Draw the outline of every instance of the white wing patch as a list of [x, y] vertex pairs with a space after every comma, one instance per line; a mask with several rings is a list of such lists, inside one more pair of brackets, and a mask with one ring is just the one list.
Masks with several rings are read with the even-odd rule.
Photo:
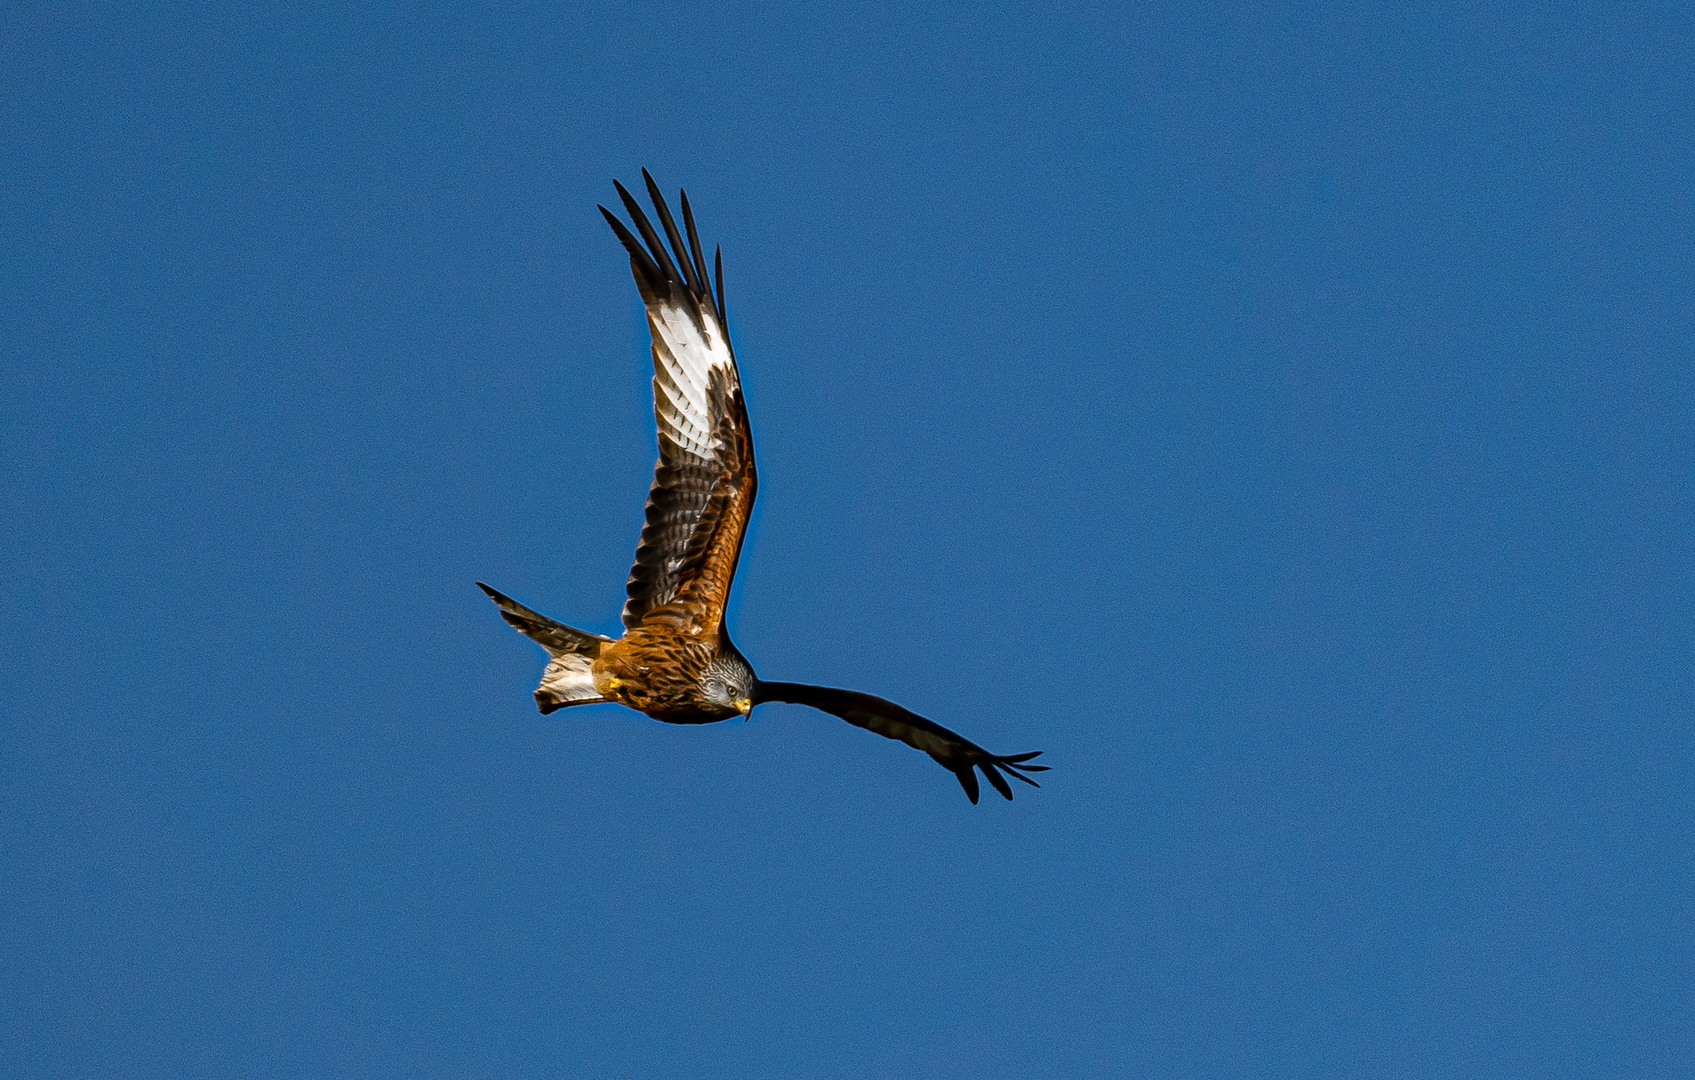
[[727, 338], [712, 312], [688, 304], [660, 301], [649, 306], [648, 319], [653, 342], [655, 411], [663, 451], [666, 440], [697, 463], [713, 463], [718, 459], [713, 437], [718, 418], [712, 415], [707, 388], [713, 370], [726, 371], [732, 388], [739, 382]]

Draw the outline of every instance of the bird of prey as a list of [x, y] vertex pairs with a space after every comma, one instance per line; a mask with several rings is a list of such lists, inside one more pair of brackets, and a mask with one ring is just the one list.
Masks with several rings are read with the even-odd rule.
[[615, 701], [665, 723], [702, 724], [748, 715], [755, 706], [770, 701], [804, 704], [920, 750], [954, 773], [972, 803], [979, 801], [978, 769], [1004, 798], [1013, 798], [1007, 775], [1038, 787], [1026, 774], [1047, 769], [1028, 762], [1040, 752], [1000, 756], [890, 701], [860, 692], [759, 679], [730, 639], [725, 622], [727, 600], [756, 491], [756, 471], [750, 427], [725, 317], [721, 251], [715, 251], [711, 281], [686, 192], [679, 197], [686, 244], [657, 185], [645, 169], [642, 174], [665, 239], [623, 185], [614, 183], [635, 231], [602, 205], [600, 210], [628, 253], [651, 333], [659, 455], [622, 612], [624, 635], [616, 639], [562, 625], [480, 582], [507, 622], [547, 650], [550, 659], [534, 697], [542, 714], [581, 704]]

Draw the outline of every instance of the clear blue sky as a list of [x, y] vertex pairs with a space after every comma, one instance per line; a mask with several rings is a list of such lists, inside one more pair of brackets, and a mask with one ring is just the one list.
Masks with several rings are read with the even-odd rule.
[[[1311, 3], [845, 7], [727, 4], [43, 5], [1, 11], [0, 527], [0, 1045], [14, 1075], [57, 1078], [872, 1077], [1670, 1077], [1695, 1058], [1695, 679], [1695, 19], [1687, 5], [1398, 5], [1320, 11]], [[763, 675], [885, 694], [1000, 751], [1046, 750], [1044, 789], [975, 806], [925, 757], [812, 711], [768, 705], [749, 722], [677, 729], [608, 705], [540, 717], [529, 699], [543, 656], [499, 621], [477, 578], [579, 626], [614, 630], [654, 454], [644, 327], [625, 258], [594, 207], [643, 166], [690, 193], [706, 240], [724, 245], [728, 305], [761, 455], [762, 494], [731, 615], [737, 641]]]

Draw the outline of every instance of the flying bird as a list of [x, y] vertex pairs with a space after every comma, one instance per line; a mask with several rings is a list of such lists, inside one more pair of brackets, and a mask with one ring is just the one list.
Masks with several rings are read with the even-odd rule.
[[1007, 775], [1039, 787], [1027, 774], [1048, 768], [1029, 763], [1040, 751], [1001, 757], [891, 701], [854, 691], [759, 679], [731, 640], [725, 622], [726, 604], [757, 487], [751, 431], [725, 317], [721, 251], [715, 250], [711, 281], [686, 192], [679, 194], [686, 244], [657, 186], [645, 168], [642, 174], [665, 239], [624, 185], [613, 182], [635, 231], [603, 206], [599, 209], [628, 253], [651, 333], [659, 455], [622, 610], [623, 636], [617, 639], [573, 628], [546, 617], [478, 581], [506, 621], [545, 649], [550, 658], [534, 698], [542, 714], [582, 704], [614, 701], [668, 724], [704, 724], [747, 715], [762, 702], [786, 702], [810, 706], [922, 751], [955, 775], [973, 804], [979, 799], [978, 769], [1003, 797], [1013, 798]]

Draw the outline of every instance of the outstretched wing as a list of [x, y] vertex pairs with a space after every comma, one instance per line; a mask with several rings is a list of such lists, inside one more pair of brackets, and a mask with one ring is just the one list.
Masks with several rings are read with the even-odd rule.
[[694, 622], [718, 629], [757, 487], [751, 435], [724, 314], [721, 256], [714, 252], [715, 287], [707, 278], [705, 261], [687, 196], [681, 196], [686, 245], [656, 184], [644, 168], [642, 175], [666, 238], [662, 240], [642, 208], [621, 184], [615, 185], [637, 233], [604, 207], [601, 211], [629, 253], [634, 276], [645, 305], [652, 339], [653, 379], [659, 458], [646, 506], [645, 520], [628, 583], [622, 619], [628, 629], [662, 604], [683, 604]]
[[1048, 770], [1048, 766], [1025, 764], [1041, 751], [999, 757], [931, 721], [885, 699], [858, 692], [800, 684], [761, 682], [758, 701], [779, 701], [805, 705], [836, 715], [852, 724], [905, 743], [928, 754], [941, 765], [954, 773], [973, 805], [979, 801], [979, 785], [973, 769], [979, 769], [999, 793], [1009, 801], [1013, 794], [1001, 771], [1033, 786], [1041, 786], [1024, 773]]

